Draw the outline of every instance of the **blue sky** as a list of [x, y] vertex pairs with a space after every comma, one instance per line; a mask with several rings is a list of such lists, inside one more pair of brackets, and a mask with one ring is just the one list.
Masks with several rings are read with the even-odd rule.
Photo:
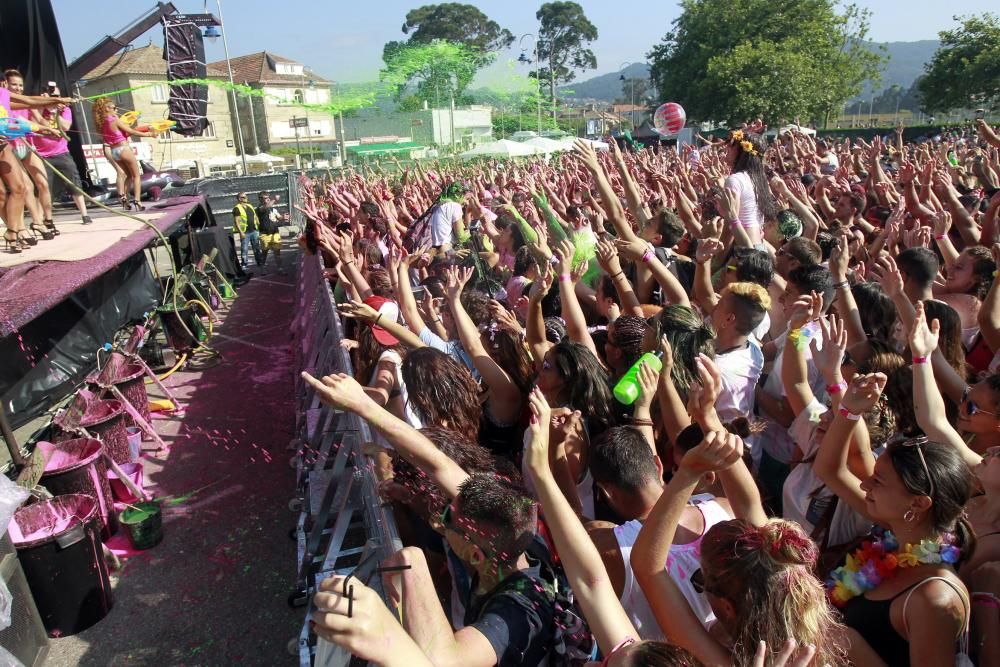
[[[426, 3], [418, 0], [368, 0], [363, 2], [343, 0], [222, 0], [231, 56], [257, 52], [265, 49], [302, 62], [333, 81], [369, 81], [377, 79], [384, 42], [406, 38], [400, 30], [408, 10]], [[578, 80], [619, 69], [623, 63], [645, 60], [645, 54], [663, 35], [680, 12], [678, 2], [623, 0], [578, 0], [600, 33], [592, 48], [598, 60], [598, 70], [578, 76]], [[954, 26], [953, 15], [974, 14], [997, 9], [996, 0], [958, 0], [951, 2], [924, 0], [857, 0], [857, 4], [872, 10], [871, 37], [878, 41], [911, 41], [936, 38], [938, 31]], [[95, 4], [79, 0], [52, 0], [67, 57], [70, 61], [110, 32], [116, 32], [156, 4], [153, 0], [127, 0], [107, 6], [107, 11], [95, 11]], [[518, 36], [538, 29], [534, 14], [541, 2], [490, 0], [471, 3]], [[182, 12], [199, 13], [204, 9], [203, 1], [172, 0]], [[207, 48], [209, 60], [221, 60], [224, 56], [221, 40]], [[158, 28], [134, 42], [138, 45], [161, 41]], [[516, 47], [499, 59], [504, 62], [519, 55]], [[217, 14], [215, 0], [208, 3], [209, 10]], [[530, 39], [524, 40], [530, 51]]]

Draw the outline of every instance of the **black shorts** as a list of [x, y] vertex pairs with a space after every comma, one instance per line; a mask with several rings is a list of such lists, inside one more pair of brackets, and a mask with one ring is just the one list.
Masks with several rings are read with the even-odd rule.
[[[44, 158], [47, 163], [56, 169], [69, 179], [77, 188], [81, 187], [81, 180], [74, 160], [69, 152], [51, 157]], [[53, 169], [47, 169], [52, 200], [57, 202], [68, 189], [72, 194], [76, 194], [76, 191], [71, 190], [65, 181], [51, 170]]]

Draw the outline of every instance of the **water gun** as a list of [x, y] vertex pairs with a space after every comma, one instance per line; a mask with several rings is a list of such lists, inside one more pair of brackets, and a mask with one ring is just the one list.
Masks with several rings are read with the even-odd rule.
[[41, 129], [39, 125], [33, 123], [26, 119], [17, 117], [7, 117], [0, 120], [0, 139], [11, 141], [22, 138], [30, 134], [36, 133]]
[[136, 123], [138, 119], [141, 114], [137, 111], [129, 111], [119, 116], [119, 120], [125, 124], [130, 126]]
[[153, 121], [144, 125], [136, 127], [136, 130], [142, 132], [151, 132], [160, 133], [171, 129], [176, 126], [176, 121], [172, 120], [161, 120], [157, 121]]

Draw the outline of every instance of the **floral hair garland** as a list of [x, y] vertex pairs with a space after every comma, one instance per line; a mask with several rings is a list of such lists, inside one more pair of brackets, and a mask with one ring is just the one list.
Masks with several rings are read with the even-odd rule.
[[756, 149], [753, 144], [746, 136], [743, 129], [731, 131], [730, 138], [730, 143], [734, 144], [738, 143], [744, 152], [754, 156], [759, 156], [759, 153]]
[[829, 598], [835, 606], [842, 607], [851, 599], [875, 588], [883, 582], [896, 577], [899, 569], [934, 563], [957, 564], [962, 551], [954, 545], [955, 537], [952, 533], [943, 533], [938, 540], [922, 540], [918, 545], [906, 544], [901, 550], [897, 539], [890, 530], [885, 532], [867, 541], [846, 558], [846, 564], [832, 571], [826, 585]]

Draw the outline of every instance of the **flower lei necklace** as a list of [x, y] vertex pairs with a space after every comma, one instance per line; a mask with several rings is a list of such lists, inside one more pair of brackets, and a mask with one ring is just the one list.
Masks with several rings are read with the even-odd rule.
[[901, 550], [897, 539], [890, 530], [875, 534], [873, 539], [867, 541], [846, 558], [846, 563], [832, 571], [826, 585], [829, 598], [835, 606], [842, 607], [851, 599], [875, 588], [883, 582], [891, 579], [897, 575], [899, 569], [914, 567], [923, 564], [944, 563], [954, 565], [960, 558], [961, 550], [954, 545], [955, 537], [952, 533], [944, 533], [936, 540], [925, 539], [916, 544], [906, 544]]

